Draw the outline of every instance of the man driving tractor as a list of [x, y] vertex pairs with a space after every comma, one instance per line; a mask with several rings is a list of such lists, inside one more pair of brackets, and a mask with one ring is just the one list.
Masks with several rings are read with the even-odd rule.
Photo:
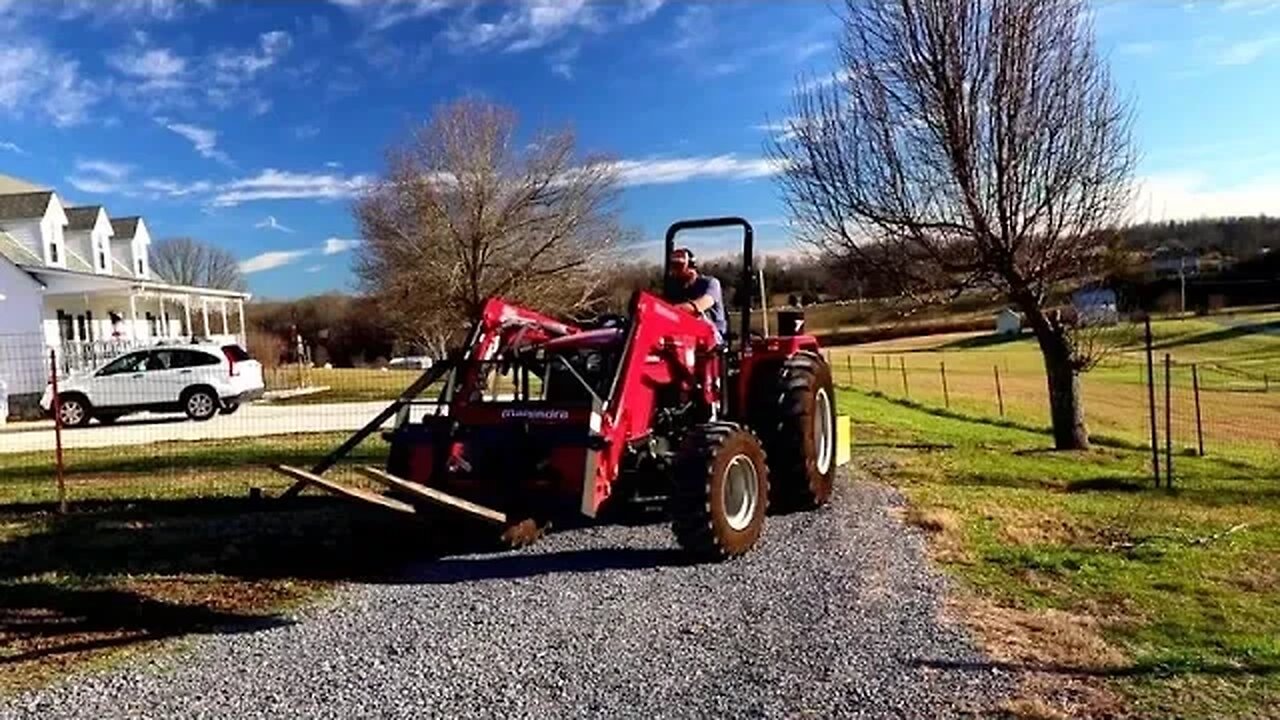
[[668, 284], [667, 300], [694, 315], [702, 317], [716, 329], [717, 343], [723, 343], [728, 330], [720, 282], [714, 277], [699, 273], [693, 252], [687, 248], [678, 248], [673, 251], [668, 264], [669, 272], [673, 281]]

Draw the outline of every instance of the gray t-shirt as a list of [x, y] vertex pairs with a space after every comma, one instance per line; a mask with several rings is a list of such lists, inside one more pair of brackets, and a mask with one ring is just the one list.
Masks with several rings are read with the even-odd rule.
[[690, 302], [705, 295], [710, 295], [714, 301], [713, 305], [702, 314], [716, 329], [722, 341], [727, 334], [727, 320], [723, 303], [721, 285], [716, 278], [700, 274], [693, 282], [686, 286], [677, 286], [673, 291], [673, 297], [669, 299], [674, 303]]

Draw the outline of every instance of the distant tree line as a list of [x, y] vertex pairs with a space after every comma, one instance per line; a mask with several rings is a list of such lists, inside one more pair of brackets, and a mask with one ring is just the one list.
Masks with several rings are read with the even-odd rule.
[[1268, 249], [1280, 249], [1280, 218], [1259, 216], [1255, 217], [1231, 217], [1139, 224], [1124, 229], [1121, 234], [1124, 245], [1131, 249], [1152, 251], [1162, 246], [1179, 246], [1186, 249], [1207, 252], [1214, 251], [1243, 260], [1257, 255]]

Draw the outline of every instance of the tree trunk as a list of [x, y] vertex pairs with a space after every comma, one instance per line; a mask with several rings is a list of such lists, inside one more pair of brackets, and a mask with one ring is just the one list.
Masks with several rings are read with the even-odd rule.
[[1059, 450], [1080, 450], [1089, 448], [1089, 436], [1082, 408], [1079, 373], [1073, 366], [1070, 349], [1062, 333], [1062, 328], [1053, 325], [1038, 306], [1029, 307], [1023, 303], [1023, 310], [1035, 334], [1041, 350], [1045, 367], [1055, 448]]

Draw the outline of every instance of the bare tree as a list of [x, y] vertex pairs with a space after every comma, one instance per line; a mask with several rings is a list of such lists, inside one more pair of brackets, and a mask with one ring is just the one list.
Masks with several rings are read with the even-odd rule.
[[160, 240], [151, 246], [149, 256], [150, 267], [159, 277], [168, 282], [180, 285], [242, 291], [247, 287], [237, 261], [233, 255], [224, 249], [187, 237], [177, 237]]
[[385, 175], [355, 204], [354, 213], [364, 238], [354, 268], [364, 289], [376, 298], [404, 336], [440, 352], [460, 327], [477, 318], [485, 300], [495, 294], [552, 312], [572, 312], [598, 302], [605, 273], [600, 263], [622, 234], [615, 211], [618, 186], [615, 165], [601, 158], [578, 158], [572, 132], [542, 132], [527, 143], [516, 139], [516, 116], [505, 108], [469, 98], [437, 109], [430, 122], [412, 132], [405, 142], [390, 149]]
[[796, 91], [787, 133], [772, 143], [771, 152], [783, 165], [780, 186], [803, 239], [830, 253], [860, 260], [896, 282], [901, 292], [936, 301], [961, 288], [992, 288], [1020, 309], [1033, 331], [1044, 358], [1057, 448], [1087, 448], [1088, 438], [1080, 400], [1079, 374], [1095, 361], [1089, 348], [1075, 342], [1070, 324], [1048, 309], [1052, 294], [1067, 284], [1096, 276], [1106, 263], [1108, 245], [1130, 202], [1134, 157], [1130, 143], [1131, 109], [1115, 92], [1105, 65], [1097, 54], [1086, 0], [845, 0], [839, 71], [827, 82], [806, 83]]

